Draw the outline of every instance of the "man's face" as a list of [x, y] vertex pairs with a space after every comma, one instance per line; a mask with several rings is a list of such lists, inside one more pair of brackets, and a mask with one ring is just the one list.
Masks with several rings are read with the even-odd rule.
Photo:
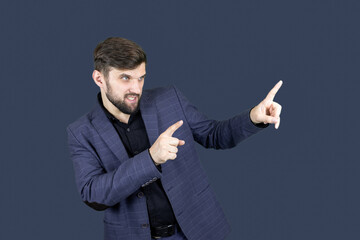
[[105, 78], [106, 86], [104, 89], [106, 96], [111, 103], [115, 106], [122, 112], [126, 114], [132, 114], [136, 113], [139, 109], [139, 102], [142, 94], [142, 90], [144, 83], [145, 73], [146, 75], [145, 63], [142, 63], [136, 68], [132, 70], [122, 70], [114, 68], [111, 68], [108, 74], [108, 78]]

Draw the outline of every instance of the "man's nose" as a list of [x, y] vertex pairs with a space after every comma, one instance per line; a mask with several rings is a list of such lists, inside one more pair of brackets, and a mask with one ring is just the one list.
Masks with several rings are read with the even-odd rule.
[[132, 93], [139, 94], [141, 93], [141, 84], [137, 79], [133, 79], [131, 85], [130, 90]]

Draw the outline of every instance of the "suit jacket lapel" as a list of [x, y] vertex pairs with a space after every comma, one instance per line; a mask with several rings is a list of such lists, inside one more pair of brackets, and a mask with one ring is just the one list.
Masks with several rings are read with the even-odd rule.
[[121, 141], [119, 136], [114, 127], [106, 116], [103, 110], [99, 104], [95, 110], [94, 110], [93, 114], [93, 118], [92, 122], [94, 127], [97, 131], [98, 133], [111, 150], [119, 160], [123, 161], [129, 158], [124, 146]]
[[[93, 112], [93, 118], [92, 122], [94, 127], [98, 133], [111, 150], [119, 160], [123, 161], [129, 158], [125, 148], [120, 139], [119, 136], [114, 127], [106, 116], [103, 110], [99, 104]], [[155, 142], [159, 135], [157, 112], [156, 106], [152, 104], [151, 105], [149, 93], [144, 90], [141, 100], [140, 108], [142, 117], [145, 125], [150, 144], [151, 145]]]
[[142, 117], [145, 125], [150, 144], [151, 145], [155, 142], [159, 135], [157, 112], [156, 106], [150, 101], [150, 97], [148, 93], [149, 92], [144, 91], [141, 100], [140, 108]]

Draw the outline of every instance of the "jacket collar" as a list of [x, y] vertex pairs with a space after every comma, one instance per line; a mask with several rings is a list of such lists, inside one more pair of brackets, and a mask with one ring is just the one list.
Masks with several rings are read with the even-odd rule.
[[[123, 160], [125, 155], [127, 160], [128, 156], [127, 153], [121, 141], [117, 132], [102, 108], [98, 100], [98, 103], [92, 114], [92, 123], [94, 127], [98, 133], [117, 158]], [[151, 146], [154, 143], [159, 135], [157, 112], [155, 104], [151, 102], [150, 95], [148, 91], [144, 91], [140, 101], [140, 109], [141, 113], [146, 129], [149, 140]]]

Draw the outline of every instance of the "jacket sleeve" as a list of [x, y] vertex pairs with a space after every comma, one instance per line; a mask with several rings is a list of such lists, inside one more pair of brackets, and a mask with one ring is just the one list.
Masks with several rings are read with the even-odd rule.
[[74, 167], [76, 183], [82, 199], [86, 204], [97, 210], [103, 210], [118, 203], [132, 194], [142, 186], [144, 186], [154, 181], [162, 176], [150, 157], [148, 150], [142, 152], [132, 158], [125, 161], [116, 169], [108, 173], [104, 168], [97, 154], [89, 147], [88, 142], [82, 144], [74, 134], [70, 127], [67, 128], [68, 136], [68, 142], [70, 154]]
[[224, 149], [231, 148], [237, 145], [241, 141], [258, 132], [266, 126], [257, 126], [253, 124], [250, 118], [250, 108], [237, 115], [227, 120], [219, 121], [209, 119], [187, 100], [185, 96], [174, 86], [175, 91], [180, 103], [187, 122], [191, 128], [193, 136], [196, 142], [207, 148]]

